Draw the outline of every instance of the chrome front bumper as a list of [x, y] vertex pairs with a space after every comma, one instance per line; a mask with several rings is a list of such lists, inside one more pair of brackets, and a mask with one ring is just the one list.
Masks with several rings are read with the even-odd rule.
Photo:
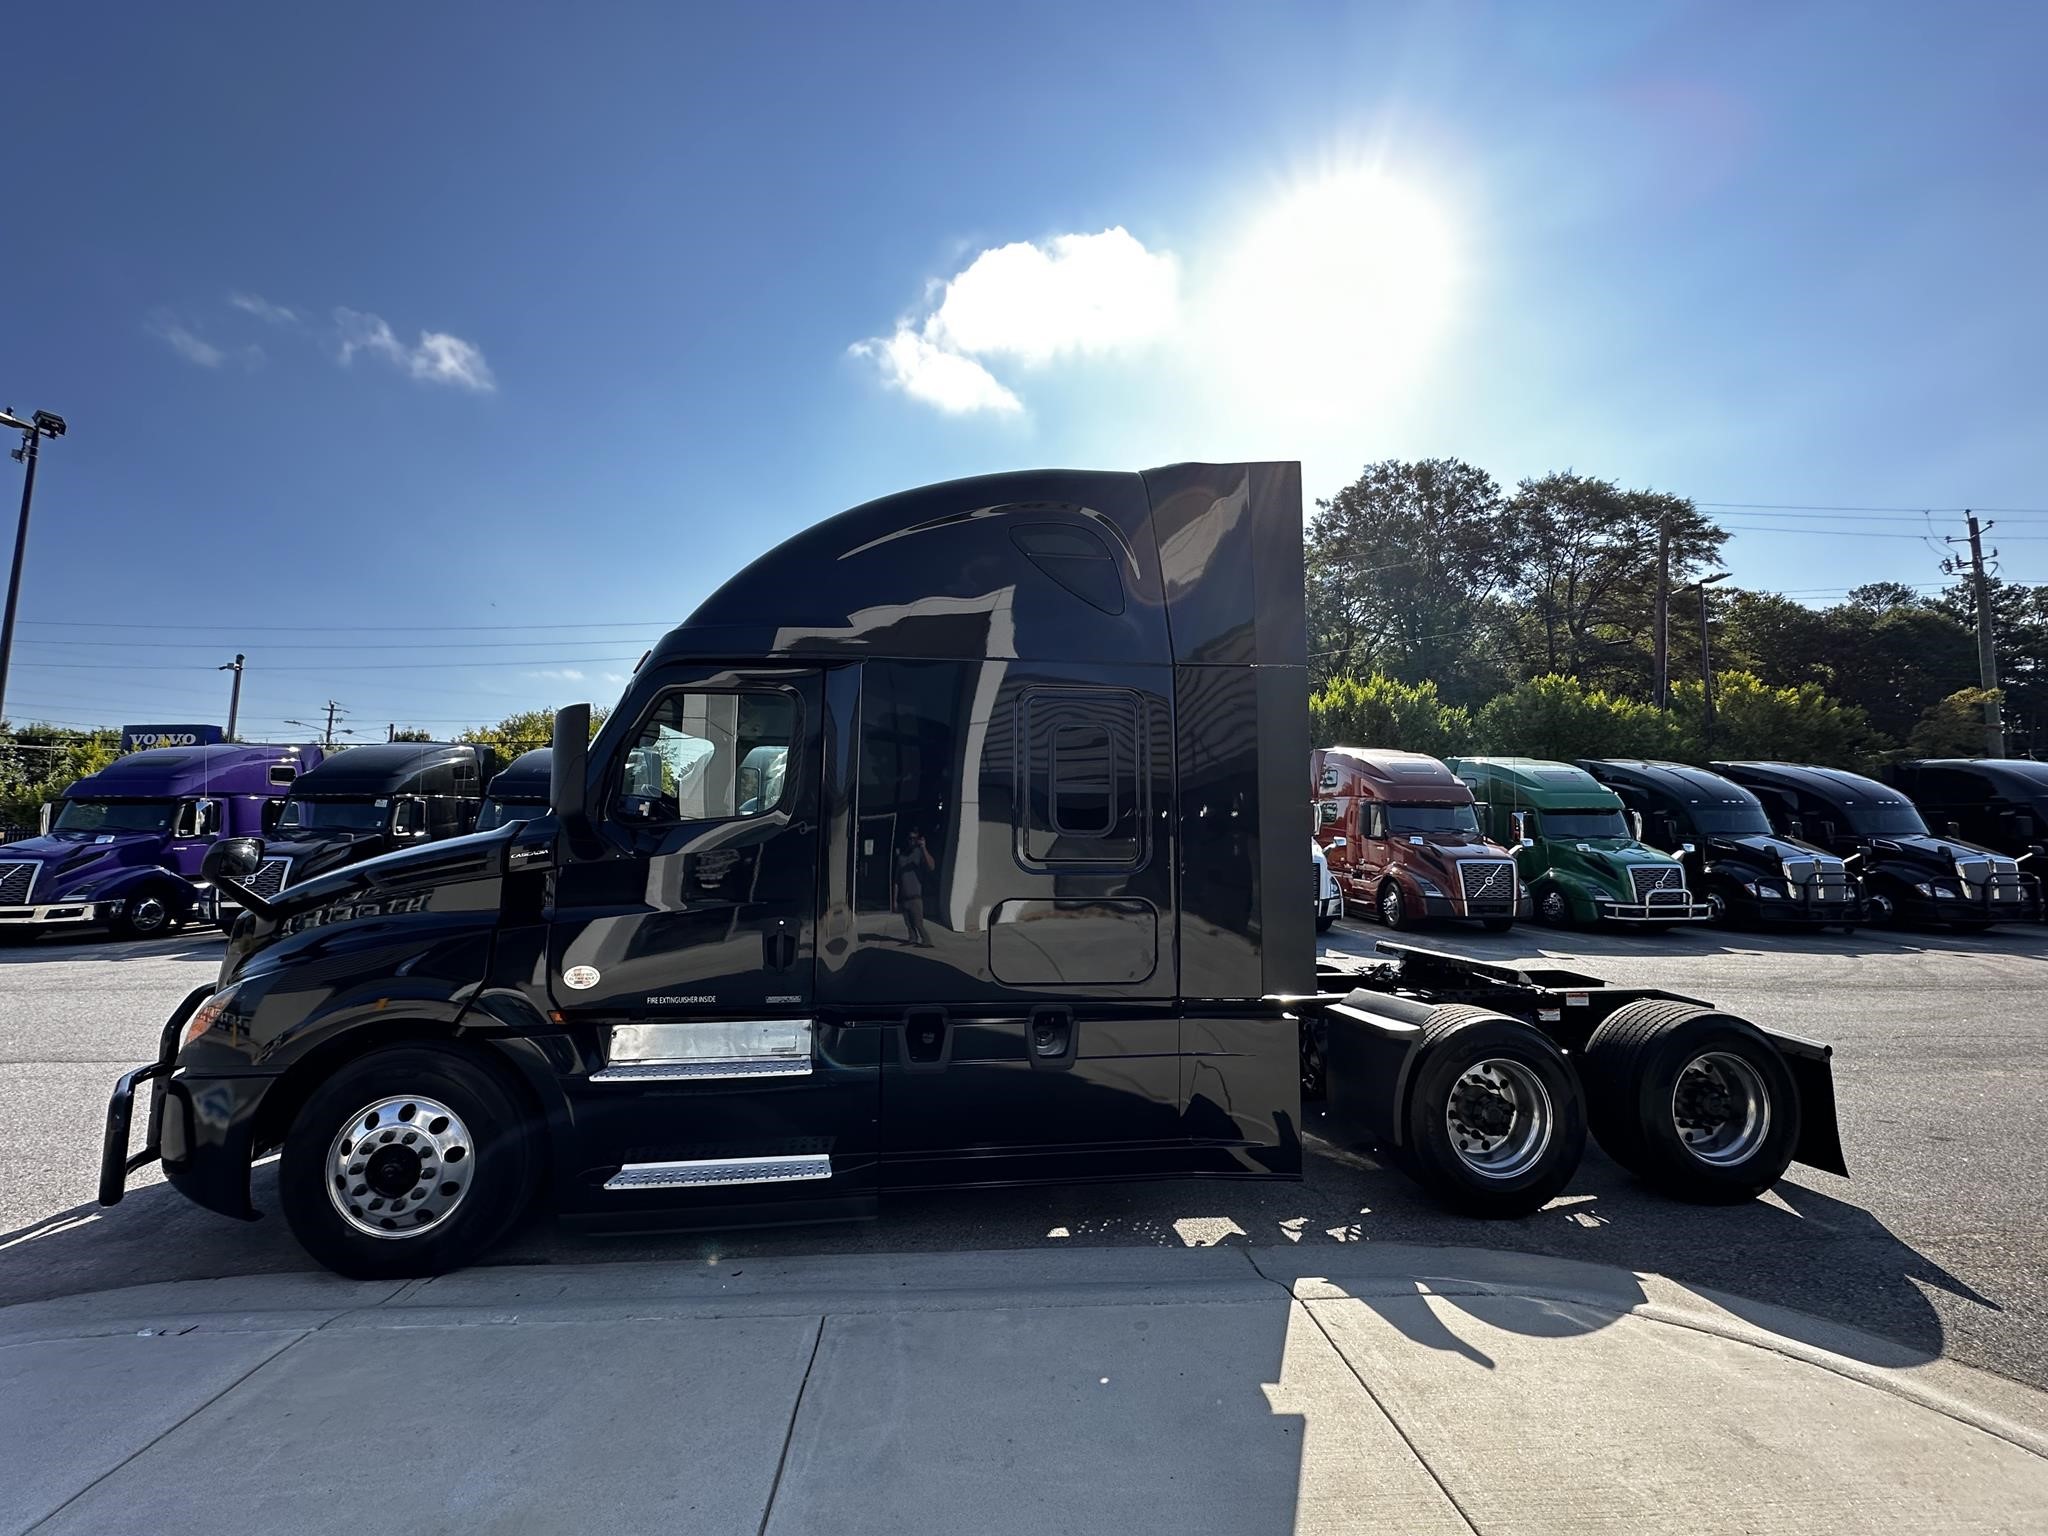
[[1703, 922], [1710, 920], [1711, 908], [1705, 903], [1684, 903], [1628, 904], [1597, 902], [1596, 909], [1602, 921], [1642, 923]]
[[46, 926], [91, 924], [116, 914], [124, 904], [120, 902], [62, 902], [41, 905], [0, 907], [0, 925]]

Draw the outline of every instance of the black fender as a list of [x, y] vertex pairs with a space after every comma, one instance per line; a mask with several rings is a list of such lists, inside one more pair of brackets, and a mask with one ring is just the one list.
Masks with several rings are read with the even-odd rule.
[[184, 920], [200, 905], [201, 893], [189, 880], [166, 866], [129, 866], [111, 873], [107, 877], [80, 888], [85, 892], [81, 899], [96, 902], [134, 899], [144, 890], [158, 891], [166, 898], [173, 919]]

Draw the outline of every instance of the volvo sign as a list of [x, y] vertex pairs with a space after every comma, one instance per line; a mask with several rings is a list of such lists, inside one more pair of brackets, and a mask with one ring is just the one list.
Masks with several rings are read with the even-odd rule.
[[162, 748], [169, 748], [221, 743], [225, 739], [221, 727], [210, 725], [179, 724], [131, 725], [122, 729], [122, 752]]

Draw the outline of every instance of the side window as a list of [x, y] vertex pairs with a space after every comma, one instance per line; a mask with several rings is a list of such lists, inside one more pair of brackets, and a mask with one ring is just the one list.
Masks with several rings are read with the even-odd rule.
[[180, 803], [172, 835], [182, 838], [198, 838], [216, 835], [220, 829], [219, 802], [209, 799], [200, 799]]
[[1386, 816], [1384, 804], [1374, 801], [1368, 808], [1366, 836], [1373, 839], [1384, 839], [1386, 835]]
[[738, 692], [675, 692], [662, 697], [623, 759], [613, 806], [623, 819], [645, 821], [706, 821], [750, 817], [774, 810], [781, 802], [786, 784], [787, 758], [799, 725], [797, 699], [784, 692], [763, 690]]
[[1143, 804], [1139, 701], [1134, 693], [1116, 689], [1029, 688], [1019, 698], [1018, 784], [1014, 800], [1018, 858], [1028, 866], [1089, 865], [1137, 866], [1146, 856], [1147, 818]]

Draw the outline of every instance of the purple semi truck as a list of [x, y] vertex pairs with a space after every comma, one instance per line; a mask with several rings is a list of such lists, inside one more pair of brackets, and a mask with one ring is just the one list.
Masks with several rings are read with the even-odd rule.
[[322, 759], [321, 747], [219, 744], [132, 752], [71, 786], [47, 813], [43, 835], [0, 847], [0, 935], [102, 926], [128, 938], [159, 935], [180, 922], [217, 920], [217, 895], [200, 874], [203, 855], [218, 838], [271, 832], [292, 782]]

